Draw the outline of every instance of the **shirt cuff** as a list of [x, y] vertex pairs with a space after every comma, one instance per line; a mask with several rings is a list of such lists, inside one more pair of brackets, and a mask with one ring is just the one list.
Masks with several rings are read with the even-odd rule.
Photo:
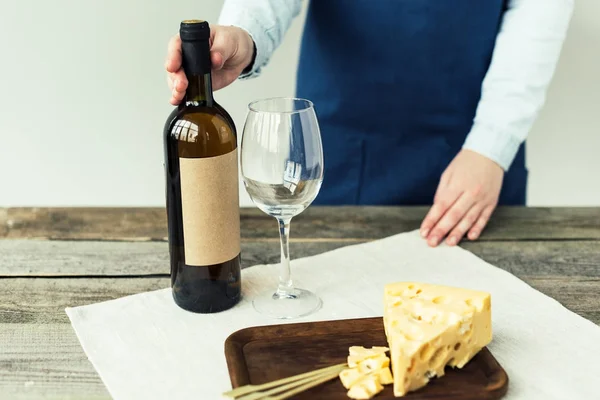
[[220, 16], [219, 25], [234, 26], [240, 28], [247, 32], [254, 42], [255, 50], [254, 61], [248, 70], [242, 73], [238, 79], [244, 79], [253, 78], [259, 76], [263, 67], [268, 63], [270, 56], [273, 50], [268, 48], [272, 40], [268, 37], [269, 32], [249, 13], [238, 12], [235, 16], [230, 13]]
[[490, 159], [500, 165], [507, 172], [514, 159], [523, 141], [509, 133], [496, 131], [482, 126], [474, 126], [463, 145], [463, 149], [474, 151]]

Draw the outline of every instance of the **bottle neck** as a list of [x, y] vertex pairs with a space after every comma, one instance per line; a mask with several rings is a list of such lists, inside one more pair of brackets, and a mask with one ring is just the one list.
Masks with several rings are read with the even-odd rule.
[[182, 58], [183, 66], [188, 81], [188, 85], [182, 105], [189, 106], [213, 106], [214, 101], [213, 96], [211, 72], [210, 46], [208, 40], [203, 40], [199, 41], [182, 41]]
[[188, 85], [183, 103], [187, 106], [203, 106], [212, 107], [214, 101], [213, 96], [211, 72], [204, 74], [187, 74]]

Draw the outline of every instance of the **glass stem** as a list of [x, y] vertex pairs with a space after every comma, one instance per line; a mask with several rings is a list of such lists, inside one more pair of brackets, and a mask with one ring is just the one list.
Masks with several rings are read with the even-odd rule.
[[280, 297], [283, 297], [291, 295], [293, 290], [293, 285], [291, 277], [289, 250], [289, 234], [291, 218], [278, 218], [281, 248], [281, 261], [279, 279], [279, 283], [276, 295]]

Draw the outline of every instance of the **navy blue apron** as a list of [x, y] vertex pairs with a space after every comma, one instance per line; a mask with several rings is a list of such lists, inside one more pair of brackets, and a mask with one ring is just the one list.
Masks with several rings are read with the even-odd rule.
[[[481, 86], [490, 62], [497, 34], [505, 8], [505, 0], [314, 0], [310, 3], [301, 46], [296, 95], [314, 102], [319, 120], [323, 142], [325, 166], [323, 186], [314, 204], [331, 205], [354, 204], [377, 205], [431, 205], [442, 172], [461, 148], [471, 128], [481, 92]], [[525, 204], [527, 174], [523, 144], [505, 177], [499, 204]]]

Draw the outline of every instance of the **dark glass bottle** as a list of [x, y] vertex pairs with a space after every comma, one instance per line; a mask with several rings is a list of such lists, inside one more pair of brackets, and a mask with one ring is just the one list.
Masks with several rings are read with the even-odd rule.
[[184, 99], [168, 118], [164, 130], [165, 168], [166, 176], [166, 198], [172, 291], [175, 302], [181, 307], [192, 312], [205, 313], [219, 312], [231, 308], [239, 301], [241, 292], [239, 207], [237, 134], [232, 118], [213, 98], [209, 39], [210, 29], [207, 21], [189, 20], [181, 22], [180, 31], [182, 46], [183, 67], [189, 83]]

